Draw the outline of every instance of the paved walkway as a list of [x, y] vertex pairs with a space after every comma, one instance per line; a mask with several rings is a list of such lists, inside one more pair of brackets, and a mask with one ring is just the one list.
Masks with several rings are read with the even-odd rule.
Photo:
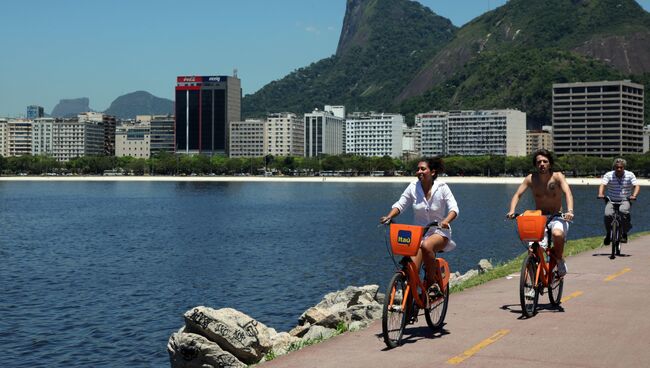
[[450, 296], [450, 304], [443, 332], [433, 336], [422, 315], [416, 325], [406, 326], [403, 346], [390, 350], [386, 349], [381, 336], [381, 321], [376, 321], [364, 330], [345, 334], [289, 354], [263, 364], [263, 368], [282, 367], [440, 367], [444, 366], [473, 367], [608, 367], [650, 367], [650, 235], [632, 241], [622, 248], [623, 255], [613, 260], [608, 259], [609, 247], [604, 247], [568, 258], [569, 273], [565, 278], [562, 309], [550, 309], [547, 294], [540, 296], [541, 311], [530, 319], [521, 319], [518, 291], [519, 275], [513, 275]]

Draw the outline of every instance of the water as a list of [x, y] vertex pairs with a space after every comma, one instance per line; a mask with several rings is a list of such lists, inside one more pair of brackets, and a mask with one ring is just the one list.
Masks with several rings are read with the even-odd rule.
[[[1, 367], [24, 366], [109, 367], [115, 366], [168, 367], [167, 338], [183, 324], [182, 313], [199, 304], [216, 308], [234, 307], [279, 330], [291, 329], [303, 311], [320, 301], [326, 293], [353, 285], [379, 284], [383, 290], [394, 268], [386, 252], [383, 230], [376, 225], [407, 185], [403, 184], [310, 183], [22, 182], [0, 182], [0, 359]], [[517, 185], [486, 185], [451, 184], [460, 207], [460, 216], [452, 225], [458, 248], [445, 256], [454, 271], [466, 272], [485, 257], [496, 263], [511, 259], [522, 252], [512, 221], [502, 220]], [[574, 186], [576, 222], [569, 231], [569, 239], [600, 235], [603, 204], [595, 199], [597, 187]], [[642, 201], [633, 208], [634, 231], [649, 230], [649, 211], [641, 211]], [[522, 198], [519, 209], [533, 206], [529, 195]], [[402, 222], [409, 222], [410, 212], [397, 218]]]

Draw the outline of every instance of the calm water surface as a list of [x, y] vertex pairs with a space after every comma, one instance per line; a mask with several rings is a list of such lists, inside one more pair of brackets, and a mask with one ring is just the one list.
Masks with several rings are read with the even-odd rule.
[[[0, 182], [0, 359], [0, 366], [112, 367], [117, 366], [160, 367], [169, 366], [166, 344], [169, 335], [183, 325], [182, 313], [194, 306], [234, 307], [279, 330], [290, 330], [304, 310], [317, 303], [327, 293], [351, 285], [380, 284], [382, 290], [394, 269], [385, 248], [383, 230], [375, 226], [407, 185], [403, 184], [295, 183], [27, 182]], [[460, 217], [452, 224], [458, 248], [445, 256], [454, 270], [464, 272], [475, 266], [482, 257], [500, 263], [522, 253], [512, 222], [502, 220], [517, 185], [488, 185], [450, 184], [460, 207]], [[576, 221], [570, 230], [569, 239], [600, 235], [602, 203], [595, 200], [597, 187], [574, 186]], [[649, 213], [638, 209], [644, 205], [641, 200], [634, 210], [635, 231], [650, 230]], [[520, 208], [531, 207], [531, 197], [523, 197]], [[397, 218], [402, 222], [410, 222], [410, 212]]]

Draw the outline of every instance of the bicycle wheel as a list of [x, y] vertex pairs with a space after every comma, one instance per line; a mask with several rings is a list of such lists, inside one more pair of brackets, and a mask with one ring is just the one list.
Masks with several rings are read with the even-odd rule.
[[437, 331], [441, 329], [446, 315], [448, 305], [449, 295], [449, 284], [444, 288], [446, 289], [441, 291], [442, 295], [430, 301], [430, 307], [425, 309], [425, 318], [428, 325], [433, 331]]
[[384, 301], [382, 317], [382, 330], [384, 341], [388, 348], [393, 348], [399, 345], [402, 337], [406, 322], [407, 314], [402, 305], [406, 293], [407, 279], [402, 273], [395, 273], [388, 286]]
[[[620, 228], [618, 222], [619, 221], [613, 220], [611, 226], [611, 252], [610, 259], [614, 259], [616, 255], [616, 252], [619, 247], [619, 243], [620, 239], [619, 234]], [[619, 250], [619, 254], [620, 256], [620, 252]]]
[[560, 305], [562, 296], [564, 278], [558, 276], [557, 271], [557, 266], [556, 264], [551, 273], [551, 279], [549, 283], [548, 290], [549, 300], [552, 305], [556, 307]]
[[520, 279], [520, 302], [523, 316], [527, 317], [531, 317], [535, 315], [539, 295], [539, 291], [535, 284], [535, 276], [537, 267], [537, 263], [533, 255], [529, 254], [525, 259], [522, 265]]

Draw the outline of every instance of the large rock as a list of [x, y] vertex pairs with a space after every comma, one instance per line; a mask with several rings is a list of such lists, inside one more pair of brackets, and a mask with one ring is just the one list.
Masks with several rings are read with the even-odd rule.
[[276, 334], [271, 337], [272, 343], [272, 350], [276, 356], [282, 355], [287, 353], [293, 344], [298, 344], [302, 341], [300, 338], [293, 336], [286, 332], [281, 332]]
[[208, 367], [229, 368], [235, 368], [246, 367], [246, 365], [240, 361], [233, 355], [222, 349], [215, 343], [200, 335], [191, 333], [178, 332], [171, 335], [167, 347], [170, 357], [171, 368], [204, 368]]
[[231, 308], [225, 308], [217, 310], [207, 307], [199, 306], [187, 311], [184, 315], [187, 331], [196, 333], [206, 337], [210, 340], [215, 342], [223, 349], [229, 352], [246, 364], [253, 364], [259, 362], [265, 354], [269, 352], [272, 346], [268, 327], [243, 313]]
[[304, 312], [299, 319], [299, 325], [318, 325], [330, 328], [335, 328], [341, 323], [349, 323], [355, 320], [380, 318], [374, 311], [382, 307], [377, 301], [378, 293], [378, 285], [368, 285], [360, 287], [351, 286], [341, 291], [329, 293], [324, 296], [323, 300], [313, 307]]

